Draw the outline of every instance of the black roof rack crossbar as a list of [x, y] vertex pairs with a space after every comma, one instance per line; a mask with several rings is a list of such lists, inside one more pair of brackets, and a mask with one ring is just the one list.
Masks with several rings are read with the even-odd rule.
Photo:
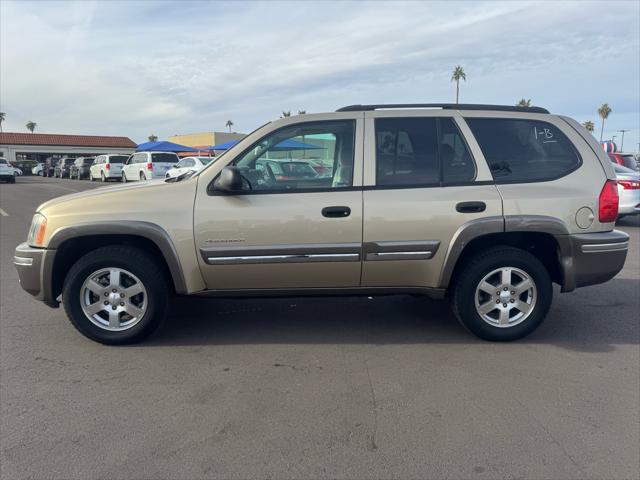
[[545, 108], [534, 106], [527, 107], [503, 105], [475, 104], [430, 103], [417, 103], [415, 104], [383, 104], [361, 105], [351, 105], [340, 108], [336, 112], [366, 111], [370, 111], [382, 109], [399, 109], [422, 108], [438, 108], [452, 110], [474, 110], [503, 111], [550, 114], [550, 112]]

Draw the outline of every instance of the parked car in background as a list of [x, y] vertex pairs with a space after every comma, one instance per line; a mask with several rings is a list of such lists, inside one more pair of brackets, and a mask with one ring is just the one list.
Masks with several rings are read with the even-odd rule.
[[617, 153], [607, 153], [612, 162], [630, 169], [638, 171], [639, 169], [638, 164], [634, 156], [630, 154], [615, 152]]
[[8, 163], [6, 159], [0, 157], [0, 180], [4, 181], [8, 183], [15, 183], [15, 179], [17, 175], [14, 168]]
[[37, 165], [33, 167], [31, 171], [33, 175], [37, 175], [42, 176], [43, 174], [44, 167], [43, 163], [38, 163]]
[[123, 167], [122, 174], [122, 182], [133, 181], [141, 181], [150, 180], [156, 178], [165, 178], [167, 172], [179, 162], [179, 157], [174, 152], [137, 152], [131, 156]]
[[304, 161], [274, 160], [261, 158], [256, 161], [256, 169], [262, 173], [264, 179], [268, 181], [286, 181], [290, 180], [293, 181], [303, 179], [312, 179], [320, 176], [317, 172], [308, 162]]
[[188, 172], [198, 172], [216, 158], [214, 157], [199, 157], [193, 156], [191, 157], [184, 157], [176, 164], [166, 172], [165, 177], [168, 178], [178, 177], [178, 176]]
[[45, 161], [44, 163], [43, 174], [44, 177], [53, 177], [55, 172], [55, 168], [58, 163], [61, 159], [57, 157], [48, 157]]
[[304, 160], [309, 163], [312, 167], [318, 174], [318, 176], [323, 177], [331, 176], [333, 171], [333, 166], [329, 166], [325, 165], [319, 160]]
[[78, 157], [71, 166], [69, 177], [72, 179], [74, 178], [80, 180], [84, 178], [89, 178], [90, 168], [94, 161], [96, 157]]
[[640, 172], [614, 163], [614, 168], [617, 178], [619, 201], [619, 218], [629, 215], [636, 215], [640, 214]]
[[10, 164], [10, 166], [14, 169], [14, 173], [18, 176], [24, 175], [22, 169], [18, 167], [13, 164]]
[[65, 177], [69, 178], [70, 172], [71, 167], [75, 161], [75, 157], [63, 157], [56, 165], [54, 171], [54, 177], [61, 178], [65, 178]]
[[90, 166], [88, 178], [92, 181], [99, 179], [103, 182], [110, 180], [114, 180], [119, 181], [122, 177], [122, 167], [129, 157], [129, 155], [121, 154], [106, 154], [97, 156], [91, 166]]

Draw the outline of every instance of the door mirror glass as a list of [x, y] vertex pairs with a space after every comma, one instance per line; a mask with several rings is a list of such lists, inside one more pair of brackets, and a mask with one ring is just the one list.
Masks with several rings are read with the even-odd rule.
[[226, 166], [221, 172], [214, 185], [216, 191], [219, 191], [227, 193], [233, 193], [241, 191], [243, 188], [243, 181], [239, 168], [234, 166]]

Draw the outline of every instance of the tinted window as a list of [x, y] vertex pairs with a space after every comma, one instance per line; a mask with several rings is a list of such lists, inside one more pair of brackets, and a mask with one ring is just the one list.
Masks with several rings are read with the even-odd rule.
[[580, 165], [581, 160], [568, 138], [557, 128], [550, 123], [531, 120], [508, 119], [468, 118], [467, 122], [477, 140], [497, 183], [516, 181], [541, 181], [560, 177], [572, 171]]
[[169, 153], [153, 153], [152, 156], [152, 162], [157, 163], [177, 163], [178, 159], [177, 155]]
[[[266, 136], [256, 144], [235, 162], [245, 178], [250, 182], [253, 191], [291, 191], [309, 189], [327, 189], [351, 187], [353, 178], [354, 152], [354, 121], [348, 120], [323, 122], [303, 123], [284, 128]], [[323, 166], [323, 174], [319, 173], [311, 166], [311, 162]]]
[[386, 118], [376, 119], [376, 184], [381, 185], [438, 185], [442, 182], [447, 183], [471, 182], [475, 177], [475, 165], [464, 140], [453, 120], [446, 118], [421, 118]]
[[110, 156], [109, 159], [109, 163], [125, 163], [128, 157], [126, 156]]
[[94, 160], [94, 158], [85, 158], [82, 163], [84, 166], [93, 164]]

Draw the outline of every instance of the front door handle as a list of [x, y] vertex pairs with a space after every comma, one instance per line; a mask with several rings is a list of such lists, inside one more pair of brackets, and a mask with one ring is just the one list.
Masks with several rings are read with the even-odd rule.
[[331, 207], [326, 207], [322, 209], [322, 216], [330, 218], [340, 218], [347, 217], [351, 214], [351, 209], [346, 206], [329, 206]]
[[482, 212], [486, 210], [486, 203], [479, 201], [471, 201], [467, 202], [461, 202], [456, 205], [457, 212], [464, 213], [478, 213]]

